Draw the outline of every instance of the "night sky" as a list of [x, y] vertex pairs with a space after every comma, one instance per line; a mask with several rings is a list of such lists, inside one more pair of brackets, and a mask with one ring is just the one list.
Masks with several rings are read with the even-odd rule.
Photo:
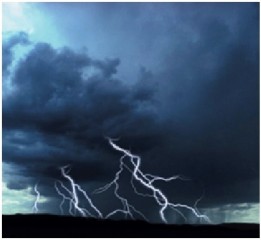
[[[171, 201], [193, 205], [198, 198], [202, 197], [197, 208], [215, 223], [226, 222], [259, 222], [259, 3], [3, 3], [2, 77], [3, 149], [3, 214], [31, 213], [35, 195], [33, 188], [37, 182], [41, 197], [38, 211], [58, 214], [61, 198], [54, 190], [54, 181], [61, 178], [59, 167], [70, 164], [71, 168], [70, 174], [90, 195], [95, 204], [105, 213], [121, 205], [113, 196], [112, 191], [98, 195], [91, 195], [92, 191], [111, 181], [119, 167], [120, 154], [111, 148], [104, 136], [120, 139], [116, 143], [142, 157], [141, 169], [145, 172], [166, 177], [179, 174], [191, 180], [158, 184]], [[125, 173], [121, 180], [121, 193], [152, 221], [159, 221], [158, 207], [153, 200], [134, 195], [129, 181], [130, 173]], [[180, 222], [176, 214], [168, 212], [169, 222]]]

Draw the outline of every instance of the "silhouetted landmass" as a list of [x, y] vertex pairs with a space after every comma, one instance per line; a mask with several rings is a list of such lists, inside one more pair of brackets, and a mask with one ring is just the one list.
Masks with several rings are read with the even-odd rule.
[[177, 225], [157, 224], [153, 224], [142, 221], [134, 221], [126, 220], [120, 221], [91, 219], [79, 217], [48, 215], [2, 215], [2, 234], [4, 238], [23, 237], [61, 237], [65, 238], [72, 237], [115, 237], [148, 237], [152, 238], [156, 237], [160, 238], [165, 237], [209, 237], [232, 237], [236, 238], [245, 237], [259, 237], [259, 224], [243, 224], [239, 223], [214, 225]]

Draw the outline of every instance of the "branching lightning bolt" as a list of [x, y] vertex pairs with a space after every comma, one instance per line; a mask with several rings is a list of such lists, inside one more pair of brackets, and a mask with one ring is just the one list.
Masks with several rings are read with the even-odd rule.
[[[122, 212], [131, 217], [133, 216], [130, 210], [131, 208], [134, 212], [138, 213], [146, 219], [145, 216], [128, 203], [127, 199], [126, 199], [119, 195], [118, 191], [119, 187], [118, 179], [119, 181], [119, 176], [122, 172], [124, 167], [132, 173], [131, 184], [136, 194], [145, 197], [149, 197], [154, 198], [157, 203], [160, 207], [159, 213], [160, 217], [164, 223], [168, 223], [165, 215], [165, 211], [169, 208], [177, 212], [186, 219], [179, 209], [186, 209], [192, 212], [194, 216], [200, 219], [204, 219], [206, 222], [210, 222], [209, 218], [205, 215], [199, 213], [197, 209], [187, 205], [179, 203], [171, 203], [163, 192], [153, 184], [156, 181], [162, 181], [169, 182], [173, 180], [180, 179], [185, 179], [178, 175], [167, 178], [162, 177], [149, 174], [145, 174], [141, 171], [140, 167], [141, 163], [141, 158], [137, 155], [132, 154], [130, 151], [120, 147], [110, 138], [107, 138], [111, 146], [116, 150], [122, 153], [123, 155], [120, 159], [120, 167], [119, 171], [115, 175], [113, 181], [101, 188], [97, 189], [94, 193], [101, 193], [107, 190], [114, 185], [115, 186], [114, 191], [115, 196], [122, 202], [123, 206], [123, 210], [118, 209], [110, 213], [107, 217], [109, 217], [119, 212]], [[134, 185], [134, 180], [140, 183], [143, 187], [151, 192], [151, 194], [145, 194], [138, 192]], [[127, 156], [132, 166], [134, 168], [132, 169], [123, 161]]]
[[[187, 221], [187, 219], [181, 210], [188, 210], [197, 218], [201, 221], [203, 220], [210, 223], [209, 217], [200, 213], [197, 207], [198, 202], [203, 198], [203, 195], [195, 201], [194, 207], [184, 204], [170, 202], [166, 195], [154, 184], [157, 182], [162, 181], [167, 183], [176, 180], [190, 180], [180, 175], [177, 175], [166, 178], [159, 176], [146, 173], [145, 175], [141, 169], [141, 160], [140, 156], [134, 154], [116, 144], [114, 139], [107, 138], [109, 143], [112, 148], [121, 153], [119, 169], [116, 173], [114, 179], [103, 187], [97, 189], [92, 193], [97, 194], [103, 193], [112, 187], [115, 197], [121, 202], [122, 208], [111, 211], [111, 212], [104, 216], [100, 210], [95, 205], [85, 190], [78, 184], [74, 180], [69, 174], [70, 168], [68, 165], [60, 168], [61, 174], [67, 184], [62, 181], [57, 180], [54, 184], [54, 187], [57, 193], [62, 199], [59, 207], [62, 215], [65, 214], [64, 207], [65, 202], [68, 201], [69, 205], [68, 213], [73, 216], [80, 214], [83, 217], [105, 218], [106, 219], [112, 217], [117, 214], [123, 214], [127, 218], [135, 219], [136, 215], [142, 217], [144, 220], [149, 221], [143, 213], [135, 208], [129, 201], [129, 200], [120, 194], [120, 177], [126, 169], [131, 175], [130, 183], [135, 194], [139, 196], [154, 199], [160, 208], [159, 211], [159, 218], [165, 223], [167, 223], [166, 214], [166, 210], [169, 209], [174, 211]], [[38, 213], [38, 203], [40, 199], [40, 193], [38, 190], [38, 183], [33, 187], [36, 194], [36, 199], [33, 208], [34, 213]], [[89, 207], [88, 209], [82, 207], [80, 203], [83, 198], [87, 202]], [[145, 192], [139, 192], [136, 186], [137, 183], [143, 188]]]
[[[76, 184], [72, 177], [68, 174], [69, 170], [69, 166], [65, 166], [60, 168], [62, 176], [70, 183], [71, 190], [70, 190], [60, 181], [58, 181], [54, 185], [57, 192], [62, 198], [62, 201], [59, 206], [62, 214], [64, 213], [63, 209], [63, 205], [66, 200], [68, 200], [70, 204], [69, 213], [74, 216], [77, 211], [81, 216], [85, 217], [90, 216], [90, 217], [94, 217], [98, 216], [99, 218], [103, 218], [102, 214], [99, 210], [93, 203], [91, 199], [86, 192], [79, 186], [81, 185]], [[86, 208], [80, 207], [80, 202], [79, 198], [78, 193], [81, 193], [82, 195], [88, 203], [91, 208], [95, 213], [96, 215], [91, 214]], [[66, 192], [66, 194], [70, 196], [69, 197], [64, 194], [60, 189], [61, 188]], [[73, 207], [75, 212], [74, 214], [72, 211]], [[60, 188], [58, 186], [58, 182], [59, 182], [60, 186]]]
[[36, 194], [36, 198], [33, 206], [33, 213], [38, 213], [39, 209], [38, 211], [38, 203], [40, 199], [40, 192], [38, 190], [38, 185], [37, 183], [34, 187], [34, 190]]

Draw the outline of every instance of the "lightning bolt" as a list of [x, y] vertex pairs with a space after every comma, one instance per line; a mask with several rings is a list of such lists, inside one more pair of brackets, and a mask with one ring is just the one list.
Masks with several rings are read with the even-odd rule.
[[33, 213], [38, 213], [39, 209], [38, 211], [38, 206], [37, 206], [40, 199], [40, 192], [38, 190], [38, 185], [37, 183], [34, 187], [34, 190], [36, 194], [36, 198], [32, 209]]
[[[104, 216], [101, 212], [95, 205], [85, 190], [78, 184], [74, 180], [69, 174], [70, 166], [68, 165], [59, 168], [62, 176], [67, 183], [66, 185], [61, 181], [57, 180], [54, 184], [54, 187], [57, 193], [62, 199], [59, 207], [62, 215], [65, 215], [64, 206], [65, 202], [69, 201], [69, 207], [68, 211], [70, 215], [75, 216], [79, 214], [83, 217], [103, 218], [107, 219], [117, 214], [124, 214], [125, 218], [135, 219], [136, 215], [141, 217], [146, 221], [150, 222], [143, 213], [135, 208], [129, 201], [129, 200], [121, 195], [119, 190], [120, 188], [120, 177], [126, 169], [131, 175], [130, 183], [135, 194], [142, 197], [154, 199], [160, 208], [159, 211], [159, 217], [164, 223], [168, 223], [165, 215], [167, 209], [173, 210], [177, 213], [187, 222], [187, 219], [181, 210], [188, 210], [197, 218], [201, 221], [203, 220], [210, 223], [209, 218], [198, 211], [197, 204], [202, 200], [203, 195], [195, 202], [194, 207], [184, 204], [170, 202], [166, 195], [161, 190], [161, 189], [155, 186], [155, 182], [161, 181], [167, 183], [176, 180], [181, 180], [183, 181], [190, 180], [180, 175], [177, 175], [166, 178], [148, 173], [144, 173], [141, 169], [141, 160], [140, 156], [134, 154], [116, 144], [114, 139], [106, 138], [113, 149], [121, 153], [119, 169], [115, 174], [114, 179], [106, 185], [95, 190], [92, 194], [99, 194], [104, 192], [113, 187], [114, 196], [121, 202], [122, 208], [114, 210]], [[38, 183], [33, 187], [36, 194], [36, 199], [33, 208], [34, 213], [38, 213], [38, 203], [40, 199], [40, 193], [38, 190]], [[82, 199], [86, 200], [90, 209], [88, 210], [80, 205], [80, 200]], [[136, 186], [137, 182], [146, 192], [146, 193], [138, 191]]]
[[[185, 219], [186, 219], [184, 215], [179, 209], [186, 209], [192, 212], [194, 216], [200, 219], [200, 222], [203, 218], [206, 222], [210, 222], [209, 218], [205, 215], [199, 213], [197, 209], [192, 207], [185, 204], [178, 203], [174, 203], [170, 202], [166, 196], [159, 188], [154, 185], [155, 181], [160, 181], [169, 182], [178, 179], [187, 180], [178, 175], [167, 178], [162, 177], [149, 174], [145, 174], [141, 171], [140, 167], [141, 163], [141, 158], [137, 155], [132, 154], [130, 151], [123, 148], [117, 145], [111, 138], [107, 138], [109, 143], [113, 149], [122, 153], [123, 154], [120, 160], [120, 167], [119, 171], [115, 174], [115, 178], [111, 182], [93, 192], [96, 194], [104, 192], [113, 186], [114, 186], [114, 193], [117, 198], [122, 202], [123, 209], [119, 209], [115, 210], [106, 216], [107, 218], [112, 216], [117, 213], [121, 212], [133, 218], [132, 210], [133, 211], [144, 217], [146, 219], [144, 215], [133, 207], [134, 206], [130, 205], [126, 198], [123, 198], [119, 193], [119, 177], [125, 167], [128, 171], [132, 173], [131, 184], [136, 194], [143, 197], [148, 197], [153, 198], [160, 207], [159, 214], [160, 218], [164, 223], [168, 223], [165, 214], [165, 213], [168, 208], [173, 210], [177, 212]], [[138, 192], [134, 184], [134, 180], [140, 183], [143, 187], [151, 192], [151, 194], [146, 194]], [[124, 159], [128, 158], [131, 164], [133, 169], [130, 168], [124, 160]]]
[[[62, 176], [69, 182], [71, 189], [70, 191], [61, 181], [59, 181], [55, 182], [54, 188], [55, 187], [57, 193], [62, 197], [62, 201], [59, 206], [62, 214], [64, 214], [63, 207], [63, 205], [67, 199], [70, 203], [70, 206], [69, 211], [70, 215], [75, 215], [77, 211], [81, 216], [85, 217], [90, 216], [90, 217], [94, 217], [98, 216], [98, 218], [103, 218], [102, 214], [99, 210], [93, 203], [91, 199], [86, 192], [79, 186], [81, 185], [76, 184], [72, 177], [68, 174], [69, 170], [69, 166], [65, 166], [60, 168]], [[96, 216], [90, 213], [86, 208], [80, 207], [79, 193], [83, 194], [82, 195], [88, 203], [91, 208], [96, 214]], [[67, 196], [60, 190], [62, 188], [64, 191], [69, 197]], [[74, 214], [72, 211], [73, 207], [74, 209]], [[59, 189], [58, 183], [60, 184], [60, 188]]]

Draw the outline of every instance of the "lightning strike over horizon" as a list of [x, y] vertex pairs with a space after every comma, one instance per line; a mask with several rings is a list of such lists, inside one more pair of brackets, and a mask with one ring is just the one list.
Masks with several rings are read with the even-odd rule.
[[[60, 183], [62, 189], [63, 189], [68, 193], [70, 197], [68, 197], [60, 191], [59, 187], [58, 186], [56, 181], [55, 186], [55, 188], [58, 194], [62, 197], [62, 201], [59, 206], [62, 213], [63, 214], [64, 213], [63, 209], [63, 205], [66, 199], [70, 202], [70, 206], [69, 211], [70, 215], [75, 215], [77, 211], [82, 217], [86, 217], [88, 216], [93, 217], [97, 217], [91, 213], [86, 208], [80, 207], [80, 202], [78, 193], [80, 192], [85, 199], [88, 203], [91, 208], [96, 214], [99, 218], [103, 218], [102, 214], [94, 204], [86, 192], [77, 184], [75, 182], [72, 177], [68, 175], [69, 169], [70, 171], [69, 166], [64, 166], [60, 168], [62, 176], [69, 181], [71, 189], [70, 191], [61, 181], [57, 181]], [[74, 213], [72, 213], [72, 207], [74, 207]]]
[[[130, 210], [130, 205], [126, 199], [119, 195], [118, 191], [119, 187], [119, 176], [122, 172], [124, 167], [132, 173], [131, 184], [136, 194], [145, 197], [149, 197], [154, 198], [158, 205], [161, 207], [159, 213], [160, 217], [164, 223], [168, 223], [165, 215], [165, 211], [169, 208], [179, 213], [182, 217], [186, 219], [179, 209], [186, 209], [192, 212], [194, 216], [209, 223], [210, 223], [209, 218], [205, 215], [199, 213], [198, 210], [188, 205], [179, 203], [171, 203], [163, 192], [157, 187], [152, 184], [156, 181], [160, 181], [169, 182], [177, 179], [186, 180], [178, 175], [167, 178], [162, 177], [149, 174], [145, 174], [141, 171], [140, 167], [141, 163], [141, 158], [137, 155], [132, 154], [130, 151], [120, 147], [110, 138], [106, 138], [111, 146], [116, 150], [124, 154], [120, 159], [120, 167], [119, 171], [115, 175], [115, 177], [113, 181], [105, 185], [105, 186], [94, 191], [94, 193], [101, 193], [109, 189], [113, 185], [115, 185], [114, 193], [117, 198], [122, 201], [123, 206], [123, 210], [118, 209], [110, 213], [109, 216], [116, 214], [118, 212], [122, 212], [127, 214], [132, 217]], [[148, 194], [139, 193], [135, 187], [133, 180], [135, 180], [152, 193]], [[133, 170], [123, 161], [127, 156], [133, 168]], [[141, 213], [134, 208], [131, 208], [136, 212]], [[139, 214], [143, 216], [143, 214]]]
[[34, 187], [34, 190], [36, 194], [36, 198], [32, 209], [33, 211], [33, 213], [38, 213], [39, 210], [37, 204], [38, 206], [38, 203], [40, 199], [40, 192], [38, 190], [38, 185], [37, 183]]
[[[68, 187], [63, 181], [58, 180], [54, 183], [54, 187], [57, 193], [62, 199], [59, 207], [62, 215], [66, 214], [63, 206], [67, 200], [69, 204], [68, 212], [71, 216], [75, 216], [79, 215], [83, 217], [103, 218], [106, 219], [110, 218], [118, 214], [123, 214], [125, 218], [136, 219], [137, 215], [146, 221], [149, 222], [148, 218], [140, 211], [134, 207], [127, 198], [123, 197], [120, 193], [120, 178], [126, 169], [131, 175], [130, 183], [135, 194], [142, 197], [153, 198], [160, 208], [159, 213], [160, 218], [164, 223], [168, 223], [165, 213], [168, 208], [178, 213], [187, 223], [187, 219], [185, 215], [182, 211], [184, 209], [188, 210], [197, 218], [201, 221], [203, 220], [208, 223], [211, 223], [207, 216], [200, 213], [197, 207], [198, 202], [203, 198], [203, 195], [195, 201], [194, 207], [184, 204], [170, 202], [166, 195], [159, 188], [154, 185], [156, 181], [162, 181], [167, 183], [176, 180], [180, 180], [185, 181], [189, 179], [180, 175], [176, 175], [166, 178], [148, 173], [144, 173], [141, 169], [141, 160], [140, 156], [134, 154], [116, 144], [112, 138], [106, 138], [113, 149], [123, 154], [120, 158], [119, 170], [115, 174], [114, 179], [106, 185], [95, 190], [92, 194], [99, 194], [104, 192], [113, 187], [114, 196], [121, 202], [122, 207], [114, 210], [105, 215], [96, 207], [86, 191], [78, 184], [75, 181], [69, 174], [70, 166], [68, 165], [59, 168], [62, 176], [68, 183]], [[38, 212], [38, 207], [37, 205], [40, 199], [40, 191], [39, 193], [36, 183], [34, 190], [37, 194], [33, 209], [34, 214]], [[83, 199], [87, 201], [89, 209], [82, 207], [80, 202]], [[145, 189], [146, 193], [138, 191], [135, 185], [137, 183]]]

